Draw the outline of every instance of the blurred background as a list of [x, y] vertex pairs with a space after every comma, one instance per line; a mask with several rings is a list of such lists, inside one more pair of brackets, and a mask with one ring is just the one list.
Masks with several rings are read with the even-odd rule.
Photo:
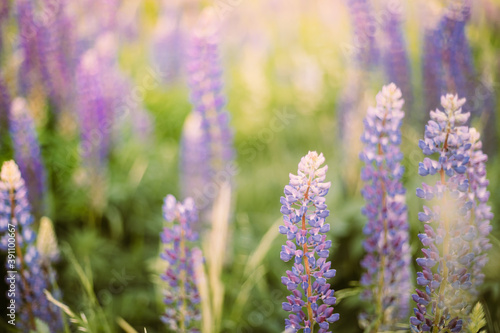
[[[81, 0], [0, 0], [0, 160], [26, 159], [26, 179], [36, 220], [45, 215], [52, 219], [63, 255], [56, 265], [63, 303], [95, 320], [97, 306], [87, 297], [71, 255], [82, 266], [112, 332], [123, 330], [121, 318], [138, 331], [168, 332], [160, 318], [163, 311], [159, 232], [163, 227], [162, 200], [168, 193], [180, 198], [187, 192], [181, 181], [187, 171], [181, 160], [183, 128], [197, 101], [190, 90], [188, 46], [191, 35], [201, 28], [210, 30], [217, 48], [219, 72], [234, 145], [234, 160], [231, 165], [233, 184], [229, 219], [224, 233], [218, 235], [222, 250], [203, 249], [209, 265], [217, 255], [221, 262], [216, 291], [222, 300], [216, 320], [220, 332], [283, 332], [286, 313], [280, 306], [289, 293], [279, 279], [290, 266], [279, 259], [279, 251], [286, 238], [277, 232], [281, 219], [279, 198], [301, 158], [311, 149], [323, 153], [329, 168], [326, 179], [333, 184], [326, 202], [331, 212], [329, 238], [334, 241], [330, 259], [338, 275], [331, 281], [339, 299], [336, 309], [341, 318], [333, 327], [336, 332], [361, 332], [356, 319], [364, 305], [358, 298], [364, 219], [359, 175], [362, 121], [368, 106], [375, 106], [375, 95], [385, 83], [395, 82], [401, 89], [405, 100], [402, 148], [413, 258], [421, 255], [418, 233], [424, 230], [417, 217], [423, 203], [414, 193], [423, 180], [416, 171], [423, 155], [418, 147], [430, 109], [439, 108], [439, 96], [449, 90], [467, 98], [466, 109], [472, 113], [471, 123], [481, 131], [486, 153], [491, 207], [494, 213], [492, 244], [480, 301], [484, 303], [489, 332], [500, 332], [500, 210], [500, 162], [498, 154], [500, 54], [500, 0], [455, 1], [337, 0], [219, 0], [211, 1], [189, 0]], [[28, 115], [32, 125], [15, 129], [12, 125], [20, 116], [9, 111], [10, 102], [19, 96], [26, 101], [23, 116]], [[27, 134], [25, 140], [40, 147], [19, 151], [15, 132]], [[200, 235], [215, 240], [208, 217]], [[210, 26], [202, 24], [210, 16]]]

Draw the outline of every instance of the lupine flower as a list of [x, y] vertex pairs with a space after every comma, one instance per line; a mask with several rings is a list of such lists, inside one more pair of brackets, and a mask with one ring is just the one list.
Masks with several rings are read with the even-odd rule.
[[470, 17], [471, 1], [466, 0], [452, 2], [448, 5], [436, 26], [426, 30], [424, 39], [423, 66], [423, 79], [425, 91], [427, 110], [431, 108], [438, 103], [441, 95], [448, 91], [461, 95], [467, 95], [472, 97], [468, 104], [463, 106], [465, 111], [473, 111], [478, 113], [482, 110], [492, 109], [493, 102], [493, 94], [489, 92], [477, 94], [476, 91], [480, 83], [474, 65], [470, 46], [465, 33], [466, 25]]
[[385, 16], [382, 25], [382, 29], [386, 38], [383, 40], [387, 43], [384, 48], [383, 63], [387, 78], [390, 82], [394, 82], [397, 86], [401, 87], [402, 93], [405, 97], [405, 101], [407, 109], [411, 109], [412, 101], [413, 99], [412, 94], [410, 68], [406, 47], [401, 24], [402, 19], [401, 4], [399, 5], [389, 2], [384, 11]]
[[279, 229], [280, 233], [287, 236], [286, 245], [282, 246], [280, 257], [283, 261], [287, 262], [293, 259], [294, 263], [292, 269], [287, 271], [281, 281], [292, 293], [282, 305], [284, 310], [291, 313], [285, 321], [286, 330], [294, 332], [301, 330], [305, 333], [311, 333], [316, 323], [319, 327], [318, 333], [328, 332], [329, 324], [339, 320], [339, 315], [333, 313], [333, 306], [336, 302], [333, 290], [327, 280], [335, 276], [336, 272], [331, 266], [331, 262], [327, 261], [332, 242], [326, 239], [326, 234], [330, 229], [330, 225], [324, 221], [329, 214], [325, 201], [325, 196], [331, 186], [331, 182], [324, 182], [328, 166], [320, 167], [325, 161], [323, 155], [315, 152], [310, 152], [299, 162], [297, 175], [290, 174], [290, 183], [284, 187], [285, 196], [280, 198], [284, 224]]
[[162, 243], [166, 245], [165, 251], [161, 254], [161, 258], [167, 261], [169, 265], [162, 279], [168, 283], [164, 300], [167, 308], [161, 320], [175, 332], [199, 332], [198, 328], [201, 317], [199, 309], [200, 298], [196, 284], [195, 265], [199, 260], [199, 251], [191, 245], [197, 240], [198, 236], [193, 230], [193, 224], [197, 223], [198, 213], [193, 199], [188, 198], [183, 202], [177, 202], [174, 196], [169, 195], [165, 198], [163, 209], [164, 218], [170, 225], [166, 227], [160, 235]]
[[361, 192], [366, 202], [363, 212], [368, 221], [364, 229], [367, 238], [364, 242], [364, 248], [367, 253], [361, 264], [365, 271], [360, 282], [365, 288], [361, 298], [375, 305], [375, 310], [362, 314], [360, 318], [362, 323], [376, 323], [373, 331], [380, 329], [393, 330], [396, 324], [400, 321], [407, 318], [409, 308], [410, 272], [410, 262], [411, 256], [409, 250], [407, 212], [405, 201], [405, 190], [400, 181], [405, 168], [400, 164], [403, 157], [399, 147], [401, 140], [401, 125], [404, 113], [401, 109], [404, 102], [401, 98], [402, 94], [395, 84], [391, 83], [383, 88], [376, 96], [377, 104], [376, 108], [369, 108], [364, 122], [365, 130], [361, 138], [364, 144], [364, 148], [359, 158], [365, 163], [361, 173], [361, 179], [366, 183]]
[[182, 20], [182, 11], [178, 8], [163, 8], [163, 12], [160, 17], [153, 37], [152, 50], [151, 49], [153, 63], [160, 69], [162, 73], [166, 73], [166, 83], [172, 83], [177, 81], [181, 76], [184, 65], [183, 61], [185, 52], [186, 33], [183, 29], [181, 24]]
[[59, 111], [63, 110], [67, 106], [70, 101], [72, 93], [71, 89], [74, 69], [75, 69], [74, 53], [76, 45], [74, 33], [74, 28], [67, 11], [68, 4], [66, 0], [58, 1], [58, 6], [50, 7], [49, 1], [45, 1], [43, 5], [46, 12], [46, 19], [40, 25], [39, 33], [36, 39], [39, 46], [41, 61], [41, 68], [45, 86], [47, 87], [47, 94], [56, 105]]
[[32, 207], [35, 216], [41, 216], [44, 208], [44, 201], [46, 190], [46, 174], [42, 159], [34, 122], [29, 113], [27, 102], [23, 99], [19, 97], [13, 100], [10, 109], [10, 131], [13, 143], [13, 147], [15, 152], [15, 158], [23, 175], [26, 180], [28, 191], [28, 197]]
[[441, 104], [444, 109], [429, 112], [431, 118], [425, 129], [425, 138], [418, 143], [424, 154], [435, 158], [426, 157], [419, 165], [419, 175], [438, 177], [434, 185], [422, 184], [422, 188], [417, 189], [417, 196], [430, 202], [432, 207], [424, 206], [424, 211], [418, 214], [419, 220], [424, 223], [424, 232], [418, 235], [424, 247], [422, 251], [425, 256], [417, 259], [417, 264], [422, 267], [422, 271], [417, 273], [417, 283], [423, 290], [416, 289], [416, 294], [411, 295], [417, 304], [414, 310], [415, 315], [410, 318], [412, 332], [439, 332], [446, 329], [452, 332], [460, 332], [464, 324], [463, 318], [470, 309], [467, 299], [467, 291], [472, 285], [469, 268], [476, 255], [468, 242], [475, 237], [474, 229], [470, 228], [470, 216], [473, 203], [468, 196], [469, 184], [467, 173], [469, 165], [471, 144], [468, 126], [463, 125], [468, 121], [470, 114], [461, 112], [466, 99], [458, 99], [457, 95], [448, 94], [441, 97]]
[[[27, 196], [27, 192], [24, 181], [21, 177], [19, 169], [14, 161], [8, 161], [3, 164], [0, 174], [0, 233], [2, 237], [0, 243], [1, 250], [11, 253], [13, 248], [10, 244], [14, 244], [16, 264], [7, 263], [7, 271], [17, 271], [15, 280], [16, 292], [15, 296], [18, 327], [23, 331], [35, 330], [35, 317], [48, 324], [52, 332], [58, 331], [62, 326], [62, 320], [61, 313], [53, 304], [49, 304], [43, 292], [44, 289], [48, 289], [48, 282], [40, 264], [40, 255], [35, 245], [36, 235], [32, 227], [33, 221]], [[9, 242], [11, 229], [13, 225], [15, 229], [15, 243]]]
[[348, 0], [347, 2], [354, 32], [354, 36], [355, 38], [353, 47], [354, 51], [353, 58], [364, 68], [368, 68], [378, 62], [378, 51], [375, 38], [376, 26], [376, 22], [375, 17], [372, 12], [373, 11], [370, 0]]
[[103, 62], [98, 53], [95, 49], [91, 49], [83, 55], [77, 71], [77, 108], [80, 120], [80, 125], [83, 159], [85, 164], [95, 170], [101, 170], [106, 164], [110, 146], [110, 131], [113, 109], [110, 109], [110, 104], [105, 93], [103, 78], [104, 73], [102, 72], [108, 64]]
[[471, 295], [471, 302], [476, 300], [478, 296], [478, 289], [485, 279], [481, 269], [486, 265], [488, 259], [486, 253], [491, 247], [488, 236], [492, 229], [490, 221], [493, 217], [488, 201], [490, 193], [486, 190], [489, 183], [486, 177], [486, 168], [485, 164], [488, 158], [488, 156], [482, 152], [482, 143], [480, 139], [480, 135], [474, 127], [469, 129], [471, 147], [470, 152], [470, 160], [467, 172], [467, 176], [469, 183], [468, 197], [474, 203], [471, 209], [469, 229], [474, 237], [470, 241], [471, 248], [474, 253], [474, 258], [471, 262], [470, 269], [471, 279], [472, 285], [469, 291]]
[[19, 73], [20, 90], [23, 94], [27, 94], [35, 85], [41, 86], [41, 63], [39, 45], [37, 42], [37, 38], [39, 31], [39, 27], [35, 19], [31, 1], [27, 0], [20, 0], [15, 2], [16, 6], [17, 20], [19, 28], [20, 46], [23, 55], [23, 59]]
[[[219, 185], [217, 179], [225, 178], [224, 182], [231, 182], [231, 175], [226, 170], [234, 155], [233, 144], [233, 135], [229, 125], [229, 114], [225, 108], [226, 101], [222, 91], [222, 72], [218, 52], [218, 36], [212, 19], [208, 18], [206, 21], [202, 20], [199, 26], [189, 40], [187, 55], [187, 64], [188, 80], [191, 93], [191, 101], [193, 105], [193, 112], [201, 116], [202, 142], [206, 147], [202, 149], [208, 152], [208, 164], [198, 164], [198, 170], [191, 175], [186, 174], [183, 178], [187, 179], [196, 174], [210, 174], [211, 178], [209, 183], [203, 184], [203, 188], [189, 188], [183, 184], [185, 192], [194, 197], [195, 201], [200, 204], [200, 209], [208, 208], [207, 202], [210, 203], [217, 195], [218, 190], [206, 194], [205, 186], [212, 188]], [[186, 146], [190, 142], [184, 141], [183, 149], [193, 149]], [[200, 192], [203, 197], [199, 198]]]

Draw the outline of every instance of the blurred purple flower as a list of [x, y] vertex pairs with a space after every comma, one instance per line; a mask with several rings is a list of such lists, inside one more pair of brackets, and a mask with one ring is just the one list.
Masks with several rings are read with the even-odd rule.
[[22, 52], [23, 58], [19, 72], [19, 86], [20, 90], [23, 95], [28, 95], [29, 92], [36, 87], [43, 90], [42, 77], [42, 62], [41, 58], [43, 51], [40, 47], [38, 40], [40, 37], [40, 26], [35, 17], [34, 9], [30, 0], [16, 0], [17, 21], [19, 29], [19, 42]]
[[200, 297], [196, 283], [195, 270], [196, 258], [194, 253], [200, 251], [191, 245], [198, 240], [198, 235], [193, 229], [193, 225], [197, 222], [198, 214], [193, 199], [188, 198], [183, 202], [177, 202], [174, 196], [168, 195], [165, 199], [163, 207], [164, 218], [169, 224], [160, 235], [162, 243], [166, 246], [161, 255], [162, 259], [168, 262], [168, 267], [162, 279], [168, 283], [168, 287], [165, 291], [164, 301], [167, 308], [161, 320], [172, 330], [178, 332], [199, 332], [196, 327], [201, 319], [200, 308], [199, 310]]
[[166, 73], [166, 83], [174, 83], [179, 80], [183, 72], [185, 55], [185, 41], [187, 32], [184, 31], [181, 24], [182, 18], [182, 13], [180, 8], [175, 8], [169, 7], [163, 9], [163, 13], [159, 17], [153, 39], [151, 48], [152, 60], [155, 65], [162, 73]]
[[[229, 122], [230, 115], [225, 108], [226, 102], [222, 90], [222, 71], [218, 51], [218, 35], [212, 21], [202, 22], [190, 37], [187, 52], [187, 69], [193, 112], [199, 120], [200, 133], [195, 135], [199, 137], [198, 144], [205, 147], [191, 147], [192, 140], [183, 140], [182, 161], [191, 163], [192, 151], [198, 151], [203, 152], [200, 158], [209, 162], [193, 164], [190, 168], [183, 164], [183, 180], [189, 180], [189, 184], [183, 183], [182, 187], [185, 194], [193, 197], [200, 209], [208, 208], [211, 201], [215, 199], [218, 191], [204, 191], [209, 187], [211, 189], [221, 185], [217, 183], [223, 177], [225, 182], [231, 182], [232, 174], [227, 173], [228, 165], [234, 158], [233, 135]], [[208, 183], [193, 184], [191, 180], [198, 179], [204, 182], [207, 174], [211, 177]], [[189, 133], [185, 133], [184, 138], [193, 136]], [[190, 130], [194, 128], [190, 126]]]
[[404, 113], [401, 109], [404, 102], [401, 91], [395, 84], [391, 83], [383, 88], [376, 96], [377, 104], [376, 108], [369, 108], [364, 122], [365, 130], [361, 139], [365, 146], [359, 157], [365, 164], [361, 172], [361, 179], [366, 183], [361, 192], [366, 202], [363, 212], [368, 221], [364, 229], [365, 236], [364, 247], [367, 253], [361, 264], [365, 270], [360, 282], [365, 288], [361, 298], [375, 305], [374, 311], [363, 313], [360, 318], [363, 324], [375, 324], [372, 330], [394, 330], [397, 323], [407, 318], [410, 298], [408, 292], [411, 288], [410, 277], [410, 261], [411, 257], [408, 236], [407, 208], [405, 202], [405, 190], [401, 182], [404, 168], [401, 164], [403, 156], [399, 148], [401, 141], [401, 126]]
[[471, 142], [468, 127], [464, 125], [469, 119], [470, 113], [461, 113], [466, 99], [458, 99], [457, 95], [448, 94], [441, 97], [441, 104], [444, 109], [429, 112], [431, 118], [425, 129], [425, 139], [419, 141], [419, 146], [425, 155], [437, 155], [437, 160], [426, 157], [419, 165], [419, 172], [421, 176], [435, 175], [440, 177], [433, 186], [422, 183], [422, 188], [417, 189], [417, 196], [430, 202], [432, 208], [424, 206], [424, 211], [418, 214], [419, 220], [424, 223], [424, 233], [418, 234], [423, 246], [424, 257], [416, 259], [417, 264], [422, 267], [422, 272], [417, 272], [417, 283], [423, 290], [416, 289], [416, 294], [411, 295], [418, 306], [414, 309], [415, 316], [410, 319], [412, 332], [441, 331], [460, 332], [464, 323], [463, 321], [471, 306], [468, 302], [467, 291], [472, 287], [470, 266], [476, 256], [468, 240], [474, 237], [474, 229], [470, 228], [470, 216], [473, 203], [468, 196], [469, 184], [467, 177], [467, 170], [469, 166]]
[[72, 97], [73, 75], [76, 65], [75, 57], [76, 43], [74, 32], [74, 24], [68, 14], [68, 4], [67, 0], [59, 0], [55, 6], [50, 1], [46, 0], [43, 5], [45, 6], [45, 19], [41, 22], [37, 39], [40, 52], [42, 74], [47, 93], [51, 99], [56, 105], [59, 112], [69, 107]]
[[28, 197], [32, 207], [34, 215], [38, 217], [43, 215], [46, 192], [46, 172], [43, 164], [40, 147], [37, 137], [35, 125], [33, 120], [29, 113], [27, 102], [23, 99], [18, 97], [13, 100], [10, 109], [10, 132], [12, 139], [15, 157], [20, 169], [26, 180], [28, 192]]
[[[24, 181], [21, 177], [19, 169], [14, 161], [8, 161], [3, 164], [0, 175], [0, 232], [1, 236], [0, 245], [1, 250], [10, 253], [14, 250], [15, 256], [15, 264], [7, 262], [7, 271], [15, 271], [15, 282], [16, 288], [15, 301], [17, 315], [16, 326], [25, 332], [35, 330], [35, 317], [49, 324], [50, 332], [56, 332], [62, 329], [63, 322], [60, 310], [48, 301], [43, 291], [49, 288], [48, 278], [40, 266], [40, 256], [35, 244], [36, 236], [32, 226], [33, 222]], [[10, 234], [15, 233], [15, 243], [9, 242]], [[7, 278], [12, 276], [8, 273]], [[10, 244], [14, 244], [14, 249]], [[8, 283], [12, 282], [7, 279]]]
[[90, 50], [83, 55], [77, 71], [77, 110], [79, 115], [83, 157], [84, 163], [96, 167], [100, 167], [105, 163], [109, 150], [109, 131], [110, 117], [112, 110], [109, 110], [104, 91], [103, 83], [101, 78], [102, 72], [99, 56], [95, 50]]
[[328, 332], [329, 324], [339, 320], [339, 315], [333, 313], [333, 306], [336, 302], [334, 291], [327, 282], [327, 279], [333, 278], [337, 272], [331, 268], [331, 262], [327, 261], [332, 242], [326, 239], [326, 234], [330, 229], [330, 225], [324, 221], [329, 214], [325, 201], [325, 196], [331, 186], [330, 182], [324, 182], [328, 166], [320, 167], [325, 161], [323, 155], [315, 152], [310, 152], [302, 158], [298, 166], [298, 175], [289, 174], [290, 182], [284, 189], [285, 196], [280, 198], [284, 224], [279, 227], [279, 232], [287, 236], [287, 242], [282, 247], [280, 258], [286, 262], [294, 260], [292, 271], [288, 270], [281, 281], [292, 293], [282, 305], [284, 310], [291, 313], [285, 321], [286, 331], [297, 332], [302, 329], [304, 333], [312, 331], [315, 324], [319, 326], [318, 333]]
[[373, 9], [370, 0], [347, 0], [347, 3], [352, 24], [354, 32], [354, 43], [353, 48], [354, 52], [352, 60], [357, 61], [363, 69], [368, 69], [375, 65], [378, 61], [379, 53], [376, 43], [375, 37], [376, 31], [376, 20], [373, 14]]
[[382, 23], [382, 28], [385, 38], [383, 39], [386, 44], [384, 48], [383, 61], [383, 65], [389, 82], [393, 82], [400, 88], [405, 99], [406, 108], [411, 109], [413, 98], [411, 83], [411, 75], [409, 62], [402, 27], [402, 5], [397, 3], [389, 2], [384, 10], [384, 17]]

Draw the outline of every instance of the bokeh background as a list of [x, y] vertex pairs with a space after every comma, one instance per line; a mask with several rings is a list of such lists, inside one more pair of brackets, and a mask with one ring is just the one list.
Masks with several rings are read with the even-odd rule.
[[[364, 305], [357, 296], [361, 268], [363, 225], [359, 153], [363, 118], [367, 107], [375, 104], [375, 93], [395, 78], [406, 99], [402, 147], [413, 258], [419, 257], [420, 245], [417, 235], [423, 228], [417, 217], [423, 202], [414, 195], [422, 180], [416, 171], [423, 156], [418, 146], [430, 108], [440, 106], [431, 97], [437, 93], [425, 78], [425, 65], [434, 54], [425, 38], [435, 27], [452, 1], [237, 0], [200, 1], [196, 0], [30, 1], [42, 22], [50, 22], [50, 15], [68, 14], [68, 26], [58, 26], [52, 40], [41, 40], [40, 44], [71, 48], [68, 40], [78, 39], [70, 57], [77, 58], [93, 47], [111, 58], [114, 72], [127, 89], [111, 81], [109, 89], [127, 99], [127, 113], [114, 108], [109, 155], [99, 167], [95, 178], [83, 167], [78, 115], [71, 105], [77, 98], [69, 93], [59, 105], [44, 80], [36, 82], [23, 66], [22, 34], [15, 0], [1, 0], [10, 9], [1, 18], [0, 72], [10, 95], [26, 97], [36, 129], [47, 181], [39, 214], [52, 218], [63, 254], [57, 268], [64, 303], [77, 312], [83, 312], [92, 320], [106, 318], [111, 331], [122, 331], [116, 318], [122, 318], [138, 331], [167, 332], [159, 317], [163, 311], [159, 233], [164, 223], [161, 207], [163, 198], [170, 193], [181, 197], [180, 139], [185, 120], [192, 110], [186, 77], [183, 45], [204, 12], [211, 10], [217, 24], [224, 93], [234, 135], [235, 170], [231, 212], [227, 235], [220, 240], [224, 246], [223, 268], [220, 274], [223, 310], [219, 319], [221, 332], [283, 332], [285, 313], [280, 307], [288, 292], [279, 279], [290, 266], [278, 258], [284, 237], [277, 232], [281, 217], [279, 200], [290, 172], [295, 173], [299, 159], [312, 149], [324, 153], [329, 169], [326, 179], [333, 183], [328, 197], [332, 265], [338, 272], [331, 285], [338, 291], [340, 320], [333, 327], [336, 332], [361, 332], [356, 317]], [[498, 153], [500, 54], [500, 0], [476, 0], [464, 27], [475, 75], [465, 77], [463, 93], [470, 104], [472, 124], [482, 130], [487, 154], [490, 202], [495, 215], [491, 237], [492, 248], [480, 299], [485, 306], [489, 332], [500, 332], [500, 210], [500, 161]], [[71, 252], [90, 281], [102, 311], [88, 298], [72, 259]], [[14, 158], [14, 151], [7, 127], [2, 126], [0, 161]], [[68, 70], [66, 82], [52, 85], [54, 91], [79, 90], [73, 79], [77, 70]], [[398, 23], [388, 27], [387, 5], [397, 13]], [[467, 56], [467, 49], [450, 46], [449, 54]], [[399, 31], [402, 45], [390, 44], [390, 34]], [[407, 62], [387, 63], [390, 59], [406, 55]], [[214, 254], [209, 249], [203, 254], [208, 258]], [[23, 88], [27, 81], [35, 83]]]

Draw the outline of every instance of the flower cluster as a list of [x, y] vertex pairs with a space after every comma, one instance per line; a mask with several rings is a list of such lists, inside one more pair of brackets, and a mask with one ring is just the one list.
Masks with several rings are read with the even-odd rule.
[[163, 232], [160, 234], [162, 243], [166, 245], [164, 252], [163, 251], [160, 257], [168, 262], [168, 267], [162, 279], [168, 283], [168, 289], [165, 290], [165, 296], [164, 301], [167, 306], [166, 312], [161, 319], [172, 329], [177, 332], [199, 332], [197, 325], [201, 318], [199, 307], [200, 299], [195, 277], [195, 264], [198, 259], [193, 253], [198, 253], [200, 251], [190, 245], [197, 240], [198, 236], [193, 230], [193, 224], [198, 220], [198, 213], [192, 198], [188, 198], [183, 202], [177, 202], [174, 196], [168, 195], [165, 199], [163, 207], [164, 219], [172, 225], [164, 228]]
[[417, 284], [422, 287], [411, 296], [417, 304], [414, 310], [415, 316], [411, 317], [410, 322], [412, 331], [417, 332], [448, 330], [452, 332], [459, 332], [464, 324], [463, 318], [470, 309], [467, 299], [467, 291], [472, 285], [469, 267], [475, 256], [469, 242], [475, 237], [474, 228], [470, 228], [470, 216], [473, 203], [468, 196], [469, 184], [467, 177], [471, 147], [469, 129], [464, 125], [468, 120], [470, 114], [461, 112], [466, 99], [458, 99], [457, 95], [449, 94], [440, 98], [444, 111], [438, 110], [429, 112], [431, 119], [425, 128], [425, 140], [420, 140], [419, 145], [425, 155], [436, 156], [436, 160], [427, 157], [419, 165], [419, 174], [422, 176], [437, 175], [435, 185], [422, 184], [422, 188], [417, 189], [417, 196], [430, 202], [431, 207], [423, 206], [424, 211], [418, 214], [419, 220], [424, 223], [424, 232], [418, 235], [424, 247], [422, 251], [425, 256], [417, 259], [417, 263], [423, 270], [417, 274]]
[[10, 131], [13, 143], [15, 153], [15, 157], [22, 175], [27, 184], [29, 201], [36, 217], [41, 215], [43, 211], [44, 198], [46, 191], [46, 176], [44, 167], [42, 161], [40, 147], [38, 141], [34, 122], [29, 113], [27, 102], [23, 99], [18, 97], [13, 100], [10, 109]]
[[283, 261], [287, 262], [293, 259], [294, 263], [292, 269], [286, 272], [286, 276], [282, 276], [282, 282], [292, 293], [282, 305], [283, 309], [291, 313], [285, 324], [287, 330], [297, 332], [302, 329], [304, 333], [312, 332], [315, 322], [319, 325], [319, 333], [328, 332], [329, 324], [339, 320], [339, 315], [333, 313], [333, 306], [336, 302], [333, 290], [327, 280], [335, 276], [336, 272], [331, 266], [331, 262], [327, 261], [332, 242], [326, 239], [326, 234], [330, 229], [330, 225], [324, 221], [329, 214], [325, 201], [325, 196], [331, 186], [331, 182], [324, 183], [326, 173], [328, 166], [320, 167], [325, 161], [323, 155], [315, 152], [310, 152], [299, 162], [297, 175], [290, 174], [290, 183], [284, 187], [285, 196], [280, 198], [284, 224], [279, 229], [280, 233], [287, 236], [287, 242], [282, 247], [280, 257]]
[[[184, 179], [194, 178], [196, 174], [210, 174], [210, 182], [191, 187], [183, 183], [183, 188], [185, 195], [194, 197], [200, 209], [207, 208], [207, 204], [214, 200], [218, 191], [213, 191], [213, 187], [217, 185], [221, 177], [226, 182], [231, 182], [231, 175], [226, 172], [227, 165], [233, 158], [234, 153], [233, 144], [233, 135], [229, 123], [229, 114], [225, 108], [226, 102], [222, 90], [222, 77], [218, 48], [218, 34], [215, 18], [207, 15], [202, 17], [197, 27], [190, 37], [187, 46], [187, 58], [186, 62], [188, 79], [193, 107], [193, 112], [201, 116], [201, 141], [203, 148], [198, 148], [206, 153], [209, 163], [197, 163], [198, 169], [193, 171], [193, 174], [185, 174]], [[189, 141], [184, 141], [183, 150], [183, 160], [185, 164], [191, 163], [188, 145]]]
[[46, 275], [41, 266], [40, 255], [35, 243], [36, 235], [33, 229], [33, 218], [31, 214], [25, 184], [18, 167], [14, 161], [8, 161], [3, 164], [0, 174], [0, 232], [2, 236], [0, 243], [1, 250], [10, 253], [15, 250], [16, 265], [7, 262], [7, 271], [17, 271], [15, 280], [16, 290], [15, 301], [17, 312], [19, 316], [19, 327], [24, 331], [34, 330], [36, 317], [48, 324], [52, 333], [62, 329], [62, 319], [60, 310], [54, 305], [49, 303], [43, 292], [44, 289], [50, 289]]
[[360, 283], [365, 287], [362, 298], [375, 305], [375, 310], [370, 313], [365, 313], [360, 317], [362, 324], [377, 323], [376, 332], [379, 327], [385, 329], [394, 329], [394, 325], [407, 316], [409, 308], [410, 272], [410, 258], [407, 213], [407, 208], [405, 202], [405, 190], [401, 182], [404, 168], [401, 164], [402, 156], [399, 146], [401, 142], [401, 125], [404, 113], [401, 109], [404, 102], [401, 98], [401, 92], [394, 83], [383, 87], [376, 97], [377, 103], [376, 108], [369, 108], [364, 122], [365, 128], [362, 138], [365, 147], [359, 157], [365, 164], [361, 173], [361, 179], [366, 183], [361, 192], [366, 202], [363, 213], [368, 219], [364, 231], [367, 238], [364, 242], [364, 248], [367, 253], [361, 264], [365, 270]]

